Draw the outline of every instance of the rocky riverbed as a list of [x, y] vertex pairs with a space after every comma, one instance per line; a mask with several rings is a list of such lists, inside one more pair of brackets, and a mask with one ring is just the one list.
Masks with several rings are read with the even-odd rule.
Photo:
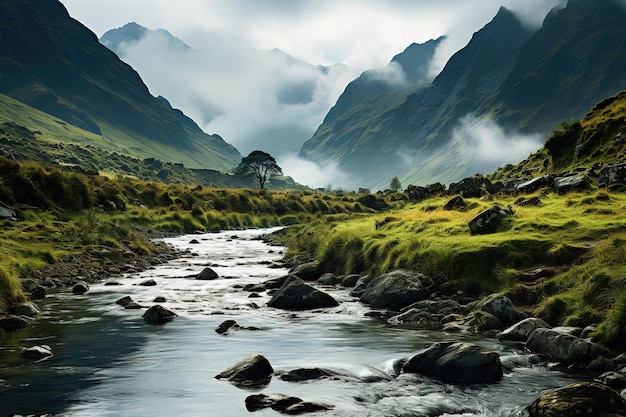
[[[248, 410], [264, 415], [306, 413], [314, 415], [360, 416], [459, 415], [467, 416], [556, 415], [546, 411], [553, 403], [568, 411], [582, 404], [599, 412], [609, 408], [613, 415], [625, 415], [619, 393], [624, 387], [623, 357], [589, 341], [587, 335], [590, 329], [554, 328], [517, 310], [507, 297], [497, 294], [477, 300], [433, 294], [423, 276], [402, 270], [379, 276], [331, 276], [312, 263], [305, 263], [290, 271], [282, 265], [281, 248], [270, 247], [257, 239], [265, 230], [167, 238], [162, 253], [140, 262], [130, 254], [125, 264], [104, 267], [91, 274], [77, 268], [70, 278], [62, 278], [64, 265], [37, 278], [38, 286], [50, 281], [56, 286], [38, 304], [38, 317], [24, 330], [2, 333], [0, 392], [8, 400], [9, 414], [96, 415], [241, 415]], [[144, 317], [156, 304], [173, 314], [165, 320], [150, 321]], [[80, 294], [72, 292], [72, 285], [84, 281], [90, 288]], [[20, 355], [22, 347], [33, 353]], [[51, 381], [56, 381], [57, 388], [50, 390]]]

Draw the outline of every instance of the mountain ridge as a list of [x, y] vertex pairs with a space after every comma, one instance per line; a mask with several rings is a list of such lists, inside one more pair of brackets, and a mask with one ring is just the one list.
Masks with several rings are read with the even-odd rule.
[[[399, 176], [403, 183], [453, 182], [477, 172], [489, 172], [499, 165], [494, 155], [506, 149], [521, 149], [516, 157], [523, 158], [538, 137], [546, 135], [564, 119], [581, 117], [598, 101], [626, 87], [626, 73], [617, 69], [626, 67], [626, 32], [621, 24], [626, 18], [626, 8], [614, 2], [571, 0], [564, 9], [554, 9], [545, 17], [543, 26], [537, 30], [528, 29], [510, 10], [502, 7], [492, 21], [476, 32], [467, 45], [452, 56], [444, 68], [427, 87], [408, 92], [403, 103], [388, 106], [373, 117], [367, 114], [328, 114], [313, 136], [302, 147], [300, 157], [321, 163], [335, 163], [344, 172], [371, 188], [385, 188], [392, 176]], [[477, 153], [490, 153], [472, 142], [494, 142], [494, 137], [498, 138], [490, 158], [476, 158]], [[358, 135], [353, 135], [355, 125], [368, 126]], [[509, 162], [502, 156], [500, 164]], [[345, 101], [346, 97], [340, 97], [337, 103]], [[356, 94], [346, 89], [344, 93]]]
[[4, 52], [0, 59], [0, 92], [90, 132], [112, 139], [125, 141], [130, 152], [134, 148], [148, 152], [154, 148], [162, 149], [156, 157], [174, 162], [183, 162], [191, 166], [230, 170], [239, 163], [241, 156], [237, 150], [219, 137], [206, 134], [190, 119], [182, 116], [151, 94], [137, 73], [108, 49], [99, 43], [96, 35], [77, 21], [71, 18], [61, 3], [55, 0], [28, 1], [24, 0], [1, 0], [0, 9], [5, 17], [0, 24], [0, 45]]

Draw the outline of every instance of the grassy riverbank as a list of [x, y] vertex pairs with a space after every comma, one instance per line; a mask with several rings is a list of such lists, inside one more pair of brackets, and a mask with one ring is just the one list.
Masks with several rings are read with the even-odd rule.
[[[626, 235], [626, 194], [596, 190], [565, 195], [550, 193], [538, 195], [542, 203], [536, 206], [519, 206], [519, 202], [533, 196], [501, 198], [495, 200], [465, 199], [466, 207], [461, 210], [444, 210], [443, 206], [450, 197], [430, 199], [381, 214], [353, 216], [349, 219], [328, 217], [287, 229], [276, 238], [289, 246], [288, 257], [312, 252], [326, 270], [338, 274], [361, 273], [380, 273], [398, 268], [404, 268], [424, 273], [441, 294], [453, 294], [459, 291], [473, 297], [492, 292], [505, 292], [517, 305], [536, 314], [554, 325], [561, 324], [582, 326], [599, 323], [599, 337], [609, 345], [625, 348], [624, 331], [626, 327]], [[467, 224], [477, 213], [494, 204], [512, 208], [515, 214], [502, 225], [496, 234], [471, 235]]]
[[26, 296], [20, 285], [21, 280], [32, 276], [34, 271], [89, 251], [93, 247], [107, 247], [107, 256], [112, 260], [122, 260], [122, 253], [127, 250], [137, 254], [149, 254], [156, 249], [149, 239], [162, 235], [296, 224], [310, 222], [328, 215], [346, 215], [352, 213], [372, 213], [388, 207], [398, 207], [404, 203], [402, 199], [384, 201], [382, 196], [339, 193], [328, 194], [309, 191], [275, 191], [244, 189], [229, 189], [150, 182], [128, 179], [112, 179], [104, 176], [88, 175], [68, 168], [27, 162], [19, 162], [0, 157], [0, 203], [14, 212], [14, 216], [0, 221], [0, 307], [4, 311], [12, 303], [23, 300]]

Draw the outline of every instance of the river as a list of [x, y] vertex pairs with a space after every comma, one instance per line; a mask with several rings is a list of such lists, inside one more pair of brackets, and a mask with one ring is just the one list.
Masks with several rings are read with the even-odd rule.
[[[42, 312], [34, 324], [18, 332], [0, 334], [0, 416], [43, 415], [77, 417], [209, 416], [224, 417], [248, 415], [243, 401], [252, 393], [281, 393], [333, 405], [333, 410], [309, 415], [316, 416], [402, 417], [417, 416], [525, 416], [524, 408], [547, 389], [566, 385], [574, 380], [572, 375], [543, 366], [531, 366], [521, 346], [468, 336], [396, 328], [366, 314], [369, 309], [351, 297], [346, 289], [322, 288], [341, 302], [338, 307], [310, 312], [288, 312], [267, 307], [268, 295], [253, 298], [240, 287], [285, 275], [288, 271], [280, 266], [282, 248], [272, 247], [257, 238], [272, 229], [181, 236], [164, 240], [179, 249], [188, 251], [185, 256], [147, 271], [112, 278], [118, 285], [93, 284], [86, 295], [76, 296], [65, 290], [50, 294], [39, 305]], [[508, 369], [500, 382], [487, 385], [455, 386], [417, 375], [391, 377], [393, 361], [411, 355], [435, 342], [469, 340], [498, 352]], [[337, 371], [354, 378], [326, 379], [296, 383], [283, 381], [275, 376], [267, 387], [245, 389], [214, 379], [215, 375], [254, 352], [264, 355], [277, 372], [316, 366]], [[127, 310], [116, 304], [116, 300], [127, 294], [142, 305], [151, 306], [155, 297], [162, 296], [167, 300], [162, 305], [179, 314], [172, 322], [159, 326], [147, 325], [141, 317], [142, 310]], [[48, 344], [55, 356], [42, 362], [30, 361], [19, 356], [20, 348]], [[261, 330], [240, 330], [221, 335], [214, 330], [225, 319], [234, 319], [242, 326], [256, 327]], [[201, 281], [192, 277], [208, 266], [219, 274], [219, 280]], [[268, 409], [252, 413], [258, 416], [279, 416], [278, 412]], [[136, 285], [148, 279], [155, 279], [156, 286]]]

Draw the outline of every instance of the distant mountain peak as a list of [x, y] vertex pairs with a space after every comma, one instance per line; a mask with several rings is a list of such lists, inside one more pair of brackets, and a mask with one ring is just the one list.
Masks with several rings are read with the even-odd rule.
[[155, 30], [147, 28], [133, 21], [128, 23], [121, 27], [110, 30], [104, 33], [100, 39], [101, 43], [111, 50], [119, 54], [124, 46], [131, 45], [139, 42], [150, 35], [159, 35], [167, 40], [169, 46], [183, 50], [189, 50], [192, 48], [179, 38], [173, 35], [165, 29], [159, 28]]

